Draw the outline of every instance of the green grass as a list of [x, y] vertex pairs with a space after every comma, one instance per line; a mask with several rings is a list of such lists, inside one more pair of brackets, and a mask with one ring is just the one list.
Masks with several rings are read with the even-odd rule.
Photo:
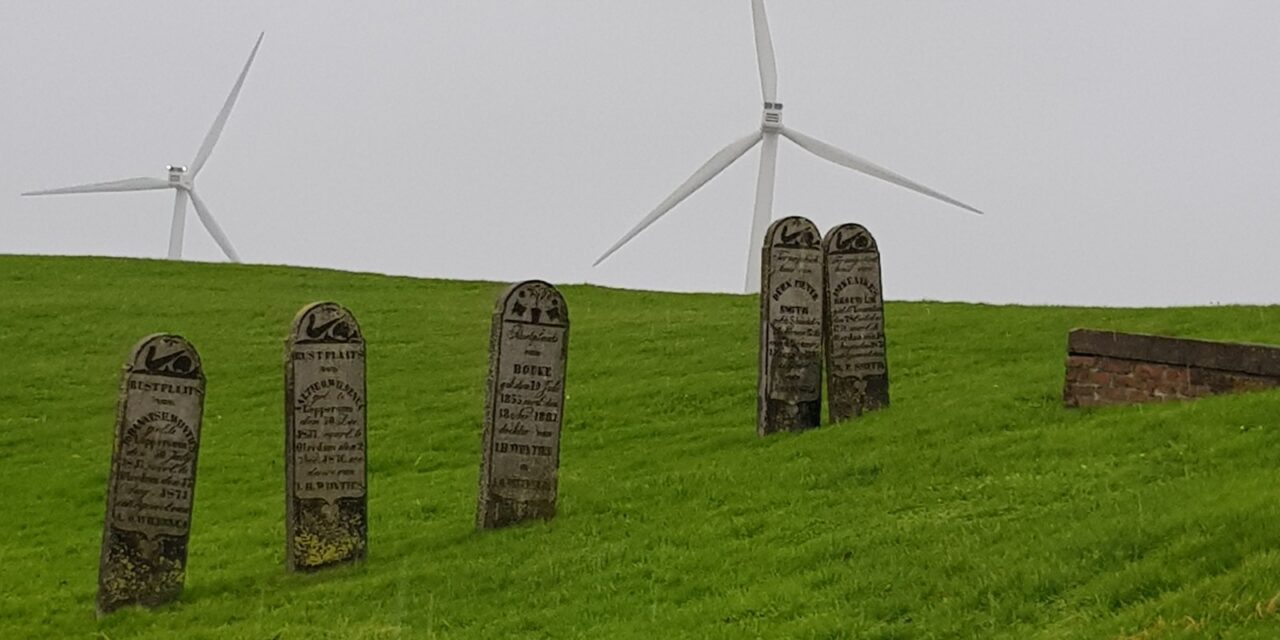
[[[558, 519], [484, 534], [473, 530], [489, 314], [500, 284], [421, 280], [314, 270], [101, 259], [0, 257], [0, 638], [519, 638], [1280, 638], [1280, 392], [1169, 404], [1069, 412], [1060, 405], [1066, 332], [1079, 326], [1280, 344], [1280, 307], [1235, 307], [1129, 310], [891, 302], [887, 310], [893, 408], [854, 422], [761, 440], [754, 433], [757, 307], [755, 297], [628, 292], [581, 286], [563, 287], [573, 321]], [[159, 330], [181, 333], [201, 350], [209, 381], [186, 591], [180, 603], [153, 611], [127, 610], [98, 621], [93, 602], [119, 368], [136, 339]], [[300, 305], [334, 298], [356, 311], [369, 343], [370, 544], [363, 566], [298, 577], [283, 572], [282, 349], [287, 325]]]

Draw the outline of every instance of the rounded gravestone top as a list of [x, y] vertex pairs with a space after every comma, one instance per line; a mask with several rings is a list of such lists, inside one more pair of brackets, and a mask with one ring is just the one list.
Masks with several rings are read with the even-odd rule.
[[512, 285], [498, 299], [496, 309], [502, 316], [503, 320], [550, 326], [568, 326], [568, 311], [566, 302], [557, 289], [549, 283], [539, 280], [531, 280]]
[[154, 334], [141, 340], [132, 350], [128, 366], [128, 372], [190, 379], [203, 379], [202, 363], [196, 350], [189, 342], [180, 336], [172, 334]]
[[821, 240], [821, 233], [813, 222], [803, 217], [797, 216], [791, 216], [775, 221], [771, 225], [766, 233], [766, 246], [773, 247], [806, 248], [819, 248]]
[[870, 253], [878, 251], [878, 246], [875, 239], [869, 231], [861, 225], [853, 223], [846, 223], [833, 228], [824, 239], [824, 248], [827, 253]]
[[312, 343], [355, 343], [364, 342], [361, 329], [353, 314], [346, 307], [334, 302], [325, 301], [313, 303], [300, 310], [293, 321], [291, 339], [295, 343], [301, 344]]

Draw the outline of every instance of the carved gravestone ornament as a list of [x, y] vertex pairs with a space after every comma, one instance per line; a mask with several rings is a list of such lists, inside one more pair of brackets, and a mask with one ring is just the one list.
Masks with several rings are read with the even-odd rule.
[[762, 255], [760, 353], [757, 433], [762, 436], [781, 431], [798, 431], [820, 425], [823, 294], [821, 235], [813, 222], [801, 217], [787, 217], [773, 223], [768, 229]]
[[363, 559], [367, 547], [366, 394], [366, 346], [357, 321], [349, 310], [333, 302], [319, 302], [304, 307], [296, 316], [286, 343], [285, 382], [286, 561], [289, 570], [312, 570]]
[[889, 405], [889, 382], [886, 355], [880, 256], [875, 238], [863, 227], [856, 224], [843, 224], [830, 231], [823, 241], [826, 283], [826, 327], [825, 338], [828, 409], [831, 422], [842, 421]]
[[555, 514], [569, 324], [568, 309], [562, 296], [552, 285], [539, 281], [528, 281], [510, 287], [498, 299], [492, 319], [482, 455], [477, 512], [477, 529], [493, 529], [532, 519], [552, 519]]
[[100, 559], [96, 605], [99, 616], [129, 605], [156, 606], [177, 600], [182, 593], [186, 570], [188, 545], [205, 390], [205, 381], [200, 359], [194, 347], [180, 336], [159, 334], [143, 339], [131, 353], [124, 370], [117, 413]]

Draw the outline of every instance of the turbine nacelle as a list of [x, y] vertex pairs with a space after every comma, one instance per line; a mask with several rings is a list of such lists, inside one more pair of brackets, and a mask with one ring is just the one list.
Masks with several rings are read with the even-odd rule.
[[783, 104], [774, 102], [765, 102], [763, 115], [762, 128], [767, 131], [779, 132], [783, 129], [782, 120], [782, 112]]
[[169, 182], [176, 187], [182, 187], [189, 186], [190, 182], [186, 177], [187, 167], [179, 165], [168, 165], [167, 169], [169, 176]]

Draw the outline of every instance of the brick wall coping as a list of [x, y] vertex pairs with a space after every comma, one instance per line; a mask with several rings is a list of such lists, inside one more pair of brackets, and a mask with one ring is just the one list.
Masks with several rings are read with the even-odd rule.
[[1068, 354], [1080, 356], [1098, 356], [1243, 373], [1261, 376], [1280, 376], [1280, 347], [1269, 345], [1221, 342], [1083, 329], [1072, 329], [1068, 338]]

